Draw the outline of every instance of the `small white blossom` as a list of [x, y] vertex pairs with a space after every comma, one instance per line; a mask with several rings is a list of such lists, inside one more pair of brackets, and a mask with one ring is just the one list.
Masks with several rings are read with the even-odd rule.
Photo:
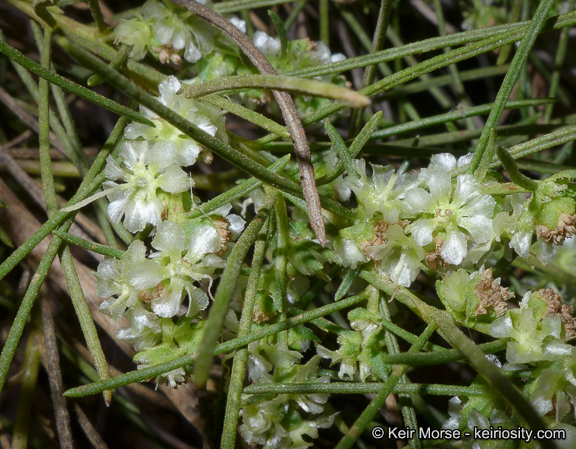
[[186, 292], [190, 302], [188, 308], [188, 315], [193, 317], [208, 306], [208, 298], [205, 292], [194, 284], [206, 279], [212, 282], [211, 274], [218, 268], [223, 268], [225, 263], [220, 257], [213, 253], [220, 251], [220, 235], [214, 227], [208, 224], [199, 224], [193, 228], [191, 234], [187, 237], [183, 228], [171, 221], [165, 221], [160, 224], [152, 245], [158, 251], [150, 256], [158, 262], [157, 266], [158, 273], [164, 273], [165, 281], [151, 292], [151, 303], [152, 309], [158, 316], [168, 318], [177, 314]]
[[126, 310], [125, 315], [131, 324], [127, 327], [123, 327], [118, 331], [117, 338], [132, 343], [137, 351], [141, 351], [153, 346], [161, 340], [162, 336], [162, 329], [160, 319], [156, 314], [145, 309], [139, 301]]
[[571, 353], [572, 347], [564, 343], [562, 318], [557, 314], [545, 314], [541, 311], [536, 312], [531, 306], [530, 297], [533, 292], [528, 292], [523, 298], [518, 309], [508, 310], [505, 315], [496, 319], [490, 327], [490, 334], [497, 338], [510, 338], [507, 347], [506, 357], [508, 362], [512, 364], [539, 362], [547, 360], [556, 360]]
[[406, 235], [404, 230], [399, 224], [393, 224], [386, 229], [386, 240], [383, 244], [370, 246], [367, 250], [373, 260], [379, 261], [378, 269], [388, 275], [393, 282], [405, 287], [409, 287], [423, 267], [422, 261], [425, 255], [425, 251], [413, 238]]
[[279, 38], [274, 38], [270, 36], [266, 33], [262, 31], [255, 31], [253, 38], [253, 42], [256, 47], [263, 53], [267, 56], [279, 56], [281, 51], [281, 43]]
[[123, 19], [115, 29], [116, 41], [131, 46], [130, 57], [136, 60], [144, 58], [147, 52], [151, 36], [151, 30], [149, 25], [140, 15], [130, 20]]
[[357, 177], [350, 175], [346, 178], [345, 183], [355, 194], [359, 204], [364, 210], [367, 218], [372, 218], [376, 213], [380, 212], [383, 216], [383, 220], [389, 223], [397, 222], [404, 207], [403, 200], [407, 193], [416, 187], [420, 181], [418, 180], [416, 176], [407, 174], [397, 175], [392, 166], [383, 166], [371, 164], [373, 174], [369, 179], [366, 173], [366, 168], [364, 159], [354, 161]]
[[[156, 0], [148, 0], [143, 6], [141, 11], [144, 18], [151, 25], [154, 37], [157, 39], [160, 46], [168, 47], [176, 51], [183, 51], [183, 57], [189, 62], [196, 62], [205, 54], [210, 53], [214, 47], [214, 31], [201, 19], [194, 15], [190, 15], [185, 19], [183, 19], [177, 8], [172, 5], [168, 6]], [[206, 3], [202, 1], [199, 3]]]
[[442, 231], [443, 244], [440, 251], [440, 255], [444, 261], [451, 264], [458, 265], [466, 258], [468, 251], [468, 239], [474, 244], [482, 244], [491, 240], [494, 236], [492, 225], [493, 214], [496, 203], [492, 196], [480, 193], [480, 184], [470, 175], [466, 174], [458, 176], [454, 188], [448, 171], [455, 165], [449, 163], [451, 159], [438, 157], [428, 169], [422, 170], [421, 177], [426, 180], [429, 192], [421, 188], [412, 189], [406, 193], [406, 203], [409, 211], [413, 214], [420, 217], [410, 225], [409, 230], [417, 243], [422, 246], [426, 246], [432, 243], [435, 235]]
[[[194, 140], [186, 136], [176, 128], [145, 107], [141, 107], [142, 115], [154, 122], [155, 127], [137, 123], [132, 123], [126, 127], [125, 136], [129, 139], [135, 139], [142, 138], [150, 143], [151, 147], [149, 162], [161, 168], [167, 167], [173, 164], [183, 167], [194, 164], [201, 150], [201, 146]], [[165, 106], [173, 110], [204, 131], [212, 136], [218, 135], [221, 139], [226, 139], [224, 128], [224, 118], [220, 109], [208, 104], [189, 99], [177, 94], [182, 85], [175, 76], [170, 76], [158, 85], [160, 94], [159, 101]]]
[[108, 210], [111, 221], [117, 224], [124, 215], [124, 225], [131, 232], [141, 231], [149, 223], [156, 226], [160, 223], [164, 206], [157, 194], [158, 189], [171, 193], [180, 193], [188, 189], [190, 185], [187, 174], [180, 168], [174, 165], [167, 165], [161, 172], [157, 166], [150, 163], [151, 156], [148, 141], [127, 141], [121, 149], [120, 155], [125, 165], [122, 169], [110, 155], [108, 158], [105, 173], [110, 181], [104, 182], [105, 192], [111, 201]]
[[155, 263], [145, 258], [146, 249], [142, 241], [136, 240], [129, 247], [120, 259], [106, 258], [100, 263], [96, 272], [97, 282], [95, 290], [98, 296], [102, 298], [107, 298], [101, 305], [100, 309], [106, 312], [116, 321], [120, 320], [127, 307], [132, 307], [138, 300], [138, 290], [150, 288], [162, 280], [162, 276], [155, 276]]

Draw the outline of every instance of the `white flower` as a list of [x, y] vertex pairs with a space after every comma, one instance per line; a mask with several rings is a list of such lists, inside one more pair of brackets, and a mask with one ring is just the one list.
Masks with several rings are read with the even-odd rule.
[[255, 31], [253, 38], [253, 43], [261, 52], [267, 56], [279, 56], [281, 51], [281, 43], [279, 38], [273, 38], [266, 33], [262, 31]]
[[190, 301], [187, 314], [193, 317], [208, 306], [208, 298], [205, 292], [194, 284], [207, 278], [212, 283], [211, 275], [216, 268], [222, 268], [225, 263], [221, 258], [214, 253], [220, 250], [220, 234], [213, 226], [201, 223], [193, 227], [188, 237], [183, 228], [171, 221], [165, 221], [160, 224], [152, 245], [158, 251], [150, 256], [157, 262], [158, 273], [164, 273], [164, 281], [150, 293], [152, 310], [160, 317], [168, 318], [177, 314], [186, 292]]
[[556, 360], [571, 353], [572, 346], [565, 344], [562, 337], [563, 327], [561, 316], [557, 314], [546, 314], [529, 300], [533, 292], [528, 292], [523, 298], [518, 309], [508, 310], [505, 315], [496, 319], [490, 327], [490, 334], [494, 337], [511, 339], [507, 346], [507, 361], [512, 364], [538, 362], [546, 360]]
[[227, 224], [226, 232], [229, 233], [229, 238], [232, 240], [236, 240], [240, 235], [244, 228], [246, 222], [243, 218], [238, 215], [231, 213], [232, 205], [228, 204], [219, 208], [211, 213], [212, 214], [221, 216], [226, 220]]
[[129, 20], [122, 19], [119, 24], [115, 29], [116, 41], [132, 46], [130, 53], [130, 57], [136, 60], [143, 59], [147, 52], [151, 36], [151, 30], [147, 22], [145, 22], [141, 16], [138, 16]]
[[[124, 225], [131, 232], [137, 232], [143, 230], [146, 224], [159, 225], [164, 205], [157, 195], [158, 188], [169, 193], [180, 193], [188, 189], [190, 185], [187, 174], [181, 169], [174, 165], [167, 166], [161, 171], [155, 166], [150, 163], [150, 149], [147, 141], [127, 141], [121, 149], [120, 156], [124, 162], [124, 168], [121, 168], [111, 156], [108, 157], [105, 172], [108, 179], [113, 180], [104, 183], [105, 191], [111, 201], [108, 210], [110, 218], [113, 223], [118, 223], [124, 214]], [[121, 185], [113, 181], [122, 181]]]
[[194, 15], [180, 13], [178, 8], [172, 5], [168, 6], [156, 0], [148, 0], [143, 6], [141, 11], [144, 19], [150, 23], [155, 37], [161, 46], [168, 47], [177, 51], [183, 51], [183, 55], [186, 60], [193, 63], [199, 60], [202, 56], [211, 52], [214, 47], [214, 31], [205, 21]]
[[562, 370], [544, 369], [541, 372], [536, 381], [536, 388], [531, 392], [530, 401], [536, 411], [543, 416], [554, 410], [555, 418], [556, 423], [569, 413], [574, 411], [574, 406], [576, 398], [576, 387], [569, 382]]
[[139, 301], [126, 310], [125, 315], [128, 319], [130, 323], [130, 327], [123, 327], [118, 331], [117, 338], [132, 343], [137, 351], [141, 351], [153, 346], [161, 340], [162, 336], [162, 329], [159, 317], [155, 314], [146, 310]]
[[425, 250], [412, 238], [406, 235], [404, 230], [399, 224], [393, 224], [386, 229], [386, 242], [380, 245], [374, 245], [366, 249], [373, 260], [380, 261], [378, 269], [388, 275], [393, 282], [405, 287], [409, 287], [423, 267], [422, 262], [425, 255]]
[[367, 359], [365, 353], [362, 349], [362, 333], [354, 331], [343, 331], [338, 337], [338, 341], [340, 348], [336, 351], [330, 350], [319, 344], [316, 345], [318, 355], [323, 358], [331, 359], [331, 366], [338, 363], [340, 364], [338, 377], [342, 379], [346, 376], [351, 380], [360, 380], [364, 383], [371, 372], [371, 369]]
[[356, 195], [358, 203], [364, 210], [367, 218], [372, 218], [378, 211], [382, 214], [383, 220], [389, 223], [393, 223], [398, 221], [403, 207], [403, 200], [406, 194], [416, 187], [419, 182], [415, 176], [406, 174], [400, 175], [395, 174], [395, 169], [391, 166], [383, 166], [371, 164], [373, 174], [370, 179], [366, 174], [366, 168], [364, 159], [354, 160], [357, 177], [351, 174], [346, 178], [345, 183]]
[[250, 379], [257, 383], [274, 381], [271, 372], [274, 369], [288, 369], [303, 356], [299, 352], [290, 350], [285, 342], [270, 344], [262, 340], [249, 344], [248, 375]]
[[535, 212], [530, 210], [529, 205], [531, 199], [527, 198], [526, 194], [520, 193], [518, 194], [508, 195], [504, 200], [502, 206], [502, 211], [497, 214], [494, 220], [493, 227], [499, 242], [502, 238], [510, 239], [509, 246], [515, 250], [517, 254], [524, 258], [528, 258], [535, 228], [534, 220], [535, 216]]
[[[154, 122], [155, 127], [137, 123], [132, 123], [126, 127], [125, 134], [126, 138], [131, 139], [142, 138], [150, 143], [151, 147], [149, 162], [161, 169], [174, 164], [182, 167], [194, 164], [201, 150], [200, 145], [151, 111], [141, 106], [142, 115]], [[223, 140], [227, 140], [224, 128], [224, 118], [220, 109], [211, 105], [193, 100], [177, 94], [182, 85], [175, 76], [170, 76], [158, 85], [160, 94], [159, 101], [165, 106], [173, 110], [204, 131], [212, 136], [217, 136]]]
[[456, 160], [450, 155], [438, 155], [432, 162], [428, 169], [423, 169], [421, 175], [428, 185], [429, 192], [421, 188], [409, 190], [406, 195], [406, 204], [409, 212], [420, 217], [409, 226], [409, 230], [418, 245], [426, 246], [434, 242], [434, 236], [442, 232], [441, 237], [444, 241], [439, 254], [445, 262], [458, 266], [466, 258], [468, 250], [468, 240], [477, 245], [489, 242], [494, 236], [492, 225], [493, 214], [496, 203], [492, 196], [480, 193], [480, 184], [470, 175], [466, 174], [458, 176], [454, 188], [448, 171], [456, 165]]
[[[127, 307], [132, 307], [138, 300], [138, 293], [139, 289], [151, 288], [162, 280], [162, 276], [155, 276], [155, 263], [145, 258], [146, 249], [142, 241], [135, 240], [123, 254], [121, 259], [105, 258], [99, 265], [96, 272], [97, 282], [95, 290], [98, 296], [106, 299], [101, 305], [100, 309], [106, 312], [116, 321], [120, 320]], [[133, 276], [134, 271], [139, 276]], [[113, 295], [118, 295], [117, 299]]]
[[359, 263], [365, 263], [369, 260], [359, 247], [355, 241], [338, 236], [334, 242], [334, 255], [339, 264], [356, 269]]

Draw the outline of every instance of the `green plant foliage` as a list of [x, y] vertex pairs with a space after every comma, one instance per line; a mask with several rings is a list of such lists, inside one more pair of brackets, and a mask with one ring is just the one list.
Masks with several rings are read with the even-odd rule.
[[[123, 2], [59, 0], [6, 0], [0, 4], [0, 168], [0, 299], [3, 345], [0, 355], [0, 445], [15, 448], [80, 447], [87, 437], [94, 447], [261, 447], [266, 449], [375, 447], [572, 448], [576, 443], [576, 320], [572, 315], [576, 292], [576, 119], [573, 113], [575, 0], [419, 0], [415, 1], [321, 0], [317, 2], [278, 0], [154, 0]], [[80, 398], [102, 393], [110, 413], [92, 413]], [[155, 384], [155, 392], [138, 382]], [[535, 438], [542, 429], [550, 438]]]

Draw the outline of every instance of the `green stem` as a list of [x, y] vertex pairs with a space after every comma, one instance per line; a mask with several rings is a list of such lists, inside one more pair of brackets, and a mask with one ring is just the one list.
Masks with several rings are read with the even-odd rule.
[[[244, 388], [243, 394], [260, 394], [264, 395], [277, 394], [378, 394], [386, 384], [379, 382], [368, 382], [364, 383], [356, 382], [332, 382], [328, 383], [318, 382], [312, 382], [308, 383], [269, 383], [251, 385]], [[423, 384], [396, 384], [390, 394], [410, 394], [452, 396], [459, 395], [470, 397], [486, 395], [486, 391], [481, 388], [470, 386]]]
[[109, 257], [120, 258], [124, 252], [124, 251], [104, 245], [93, 242], [66, 232], [56, 230], [52, 233], [57, 236], [66, 242], [96, 253], [104, 255]]
[[[393, 389], [398, 383], [402, 375], [408, 367], [405, 365], [396, 365], [392, 373], [388, 378], [383, 387], [357, 420], [336, 447], [336, 449], [347, 449], [353, 446], [364, 430], [369, 424], [380, 408], [385, 402], [388, 396], [392, 393]], [[417, 343], [410, 348], [409, 352], [416, 352], [420, 350], [432, 335], [436, 327], [432, 324], [427, 327], [418, 339]]]
[[[489, 113], [495, 105], [492, 103], [483, 105], [460, 109], [446, 113], [410, 122], [388, 127], [372, 134], [371, 139], [377, 139], [389, 137], [408, 132], [417, 130], [436, 125], [467, 118], [478, 115]], [[505, 104], [505, 109], [511, 109], [522, 108], [528, 106], [534, 106], [551, 104], [555, 101], [551, 99], [529, 99], [531, 100], [510, 101]]]
[[280, 17], [272, 10], [268, 10], [268, 14], [272, 21], [276, 30], [276, 32], [281, 44], [281, 51], [282, 57], [286, 57], [285, 56], [288, 50], [288, 39], [286, 29]]
[[31, 60], [9, 45], [2, 39], [0, 39], [0, 52], [6, 55], [9, 59], [13, 60], [31, 72], [48, 81], [74, 94], [121, 116], [126, 117], [136, 122], [154, 126], [151, 122], [138, 113], [71, 81], [45, 68]]
[[222, 77], [193, 86], [183, 86], [182, 91], [187, 98], [195, 98], [217, 93], [234, 93], [249, 89], [270, 89], [331, 99], [349, 107], [362, 107], [370, 104], [370, 100], [365, 96], [357, 93], [350, 89], [330, 83], [307, 79], [278, 75], [246, 75], [244, 76], [236, 76]]
[[[532, 429], [545, 429], [546, 427], [541, 418], [531, 405], [509, 379], [502, 374], [497, 366], [486, 358], [484, 352], [467, 337], [445, 313], [425, 303], [407, 289], [400, 287], [376, 272], [363, 270], [359, 275], [375, 287], [394, 297], [398, 301], [402, 303], [427, 322], [432, 322], [437, 324], [440, 334], [450, 345], [459, 350], [467, 358], [474, 369], [518, 411]], [[546, 448], [555, 448], [555, 443], [542, 440], [541, 445]]]
[[[253, 332], [246, 336], [237, 338], [217, 345], [214, 351], [214, 355], [225, 353], [239, 349], [253, 342], [314, 320], [332, 313], [358, 304], [366, 300], [366, 293], [343, 299], [335, 303], [326, 305], [290, 318], [285, 321], [268, 326], [264, 329]], [[82, 397], [97, 394], [108, 389], [113, 389], [133, 383], [155, 378], [160, 375], [177, 368], [189, 366], [194, 363], [197, 354], [189, 354], [161, 364], [127, 373], [110, 379], [104, 382], [98, 382], [70, 389], [63, 394], [68, 397]]]
[[[49, 218], [52, 218], [58, 210], [58, 204], [54, 188], [50, 152], [51, 148], [50, 139], [49, 100], [50, 87], [48, 81], [40, 78], [39, 85], [39, 153], [41, 168], [41, 175], [44, 197], [46, 204], [46, 208]], [[41, 62], [43, 68], [49, 69], [51, 62], [51, 45], [52, 29], [46, 28], [44, 35], [43, 47], [41, 51]]]
[[[414, 429], [418, 428], [416, 413], [411, 399], [411, 395], [403, 394], [399, 394], [399, 400], [400, 404], [405, 426]], [[400, 353], [400, 348], [396, 336], [391, 331], [385, 330], [385, 339], [386, 345], [389, 354], [396, 355]], [[392, 321], [388, 305], [388, 301], [384, 298], [380, 298], [379, 307], [380, 313], [383, 320], [390, 322]], [[410, 448], [417, 449], [422, 448], [422, 443], [416, 433], [410, 442]], [[410, 382], [405, 372], [399, 378], [399, 384], [409, 384]], [[408, 351], [409, 354], [416, 354], [426, 346], [418, 341], [414, 344], [420, 346], [419, 351]], [[382, 364], [386, 363], [382, 359], [381, 354], [376, 364]], [[429, 328], [436, 329], [433, 323]]]
[[[364, 146], [369, 140], [376, 129], [380, 120], [382, 117], [382, 112], [375, 113], [357, 135], [351, 144], [348, 150], [351, 158], [356, 158]], [[318, 185], [322, 185], [331, 182], [340, 176], [344, 172], [345, 168], [343, 160], [340, 160], [332, 170], [332, 171], [322, 178], [318, 180]]]
[[[248, 357], [248, 352], [246, 348], [242, 348], [236, 352], [234, 357], [227, 402], [222, 435], [221, 449], [234, 449], [235, 445], [239, 416], [239, 412], [241, 405], [241, 397]], [[253, 315], [257, 297], [259, 279], [266, 248], [266, 232], [261, 232], [259, 238], [256, 242], [254, 248], [254, 254], [250, 274], [248, 280], [245, 297], [239, 327], [238, 337], [243, 337], [250, 333], [253, 320]], [[261, 231], [265, 231], [266, 227], [265, 225]]]
[[98, 0], [87, 0], [88, 3], [92, 14], [95, 20], [99, 30], [101, 32], [105, 31], [107, 29], [107, 25], [104, 21], [103, 16]]
[[[104, 381], [109, 378], [109, 369], [97, 332], [95, 325], [93, 320], [80, 283], [69, 248], [65, 247], [61, 256], [61, 264], [64, 275], [70, 294], [71, 299], [90, 353], [93, 358], [95, 367], [100, 381]], [[112, 397], [112, 392], [108, 390], [103, 392], [105, 402], [109, 407]], [[58, 246], [61, 241], [58, 237], [54, 237], [54, 240], [58, 241]]]
[[199, 347], [194, 370], [194, 380], [197, 385], [202, 387], [206, 384], [211, 366], [217, 341], [221, 334], [221, 330], [232, 299], [237, 280], [240, 273], [241, 265], [248, 252], [258, 237], [261, 228], [276, 200], [277, 196], [273, 193], [267, 200], [256, 216], [247, 227], [235, 245], [229, 257], [211, 308], [207, 320], [204, 333]]
[[325, 124], [325, 129], [337, 152], [340, 158], [340, 160], [344, 166], [349, 176], [354, 178], [359, 179], [360, 176], [355, 167], [348, 148], [346, 146], [341, 136], [330, 122], [326, 121]]
[[513, 183], [529, 191], [534, 192], [538, 189], [538, 182], [529, 178], [521, 173], [518, 168], [514, 160], [508, 151], [502, 148], [498, 147], [496, 149], [497, 155], [501, 162], [508, 175]]
[[[424, 366], [437, 364], [441, 364], [458, 361], [466, 359], [458, 349], [440, 349], [442, 350], [424, 353], [407, 353], [385, 354], [381, 357], [384, 364], [404, 364], [412, 366]], [[490, 354], [504, 350], [507, 344], [507, 340], [499, 340], [482, 344], [477, 346], [486, 354]]]
[[[474, 156], [469, 167], [469, 172], [473, 174], [479, 179], [483, 179], [487, 171], [487, 164], [482, 164], [483, 160], [490, 161], [495, 153], [488, 146], [490, 133], [497, 126], [503, 111], [505, 103], [507, 102], [519, 76], [523, 68], [536, 39], [542, 30], [550, 10], [555, 1], [552, 0], [541, 0], [534, 16], [519, 46], [495, 100], [493, 108], [487, 120], [485, 127], [474, 152]], [[479, 171], [481, 165], [485, 168]]]

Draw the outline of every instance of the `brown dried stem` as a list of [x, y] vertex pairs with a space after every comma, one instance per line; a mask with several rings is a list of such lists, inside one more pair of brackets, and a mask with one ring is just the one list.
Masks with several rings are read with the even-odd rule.
[[[300, 170], [300, 176], [311, 224], [322, 246], [326, 246], [326, 236], [324, 223], [321, 211], [320, 197], [317, 190], [313, 166], [311, 162], [310, 150], [305, 132], [300, 119], [297, 113], [293, 99], [288, 93], [272, 90], [273, 94], [279, 106], [292, 138]], [[193, 0], [170, 0], [173, 2], [191, 11], [219, 28], [233, 39], [262, 75], [276, 75], [276, 71], [265, 57], [252, 42], [248, 36], [243, 33], [224, 17], [201, 4]]]

